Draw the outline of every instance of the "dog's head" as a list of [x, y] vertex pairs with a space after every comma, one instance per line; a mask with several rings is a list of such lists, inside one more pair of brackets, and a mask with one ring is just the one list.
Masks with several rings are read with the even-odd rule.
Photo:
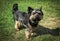
[[38, 21], [40, 21], [43, 17], [42, 7], [38, 9], [34, 9], [30, 7], [28, 7], [28, 9], [29, 19], [33, 22], [38, 23]]

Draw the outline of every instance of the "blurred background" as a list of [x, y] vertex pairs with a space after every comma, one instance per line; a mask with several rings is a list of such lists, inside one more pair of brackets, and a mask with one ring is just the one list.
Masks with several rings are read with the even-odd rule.
[[44, 14], [44, 15], [43, 19], [39, 22], [40, 28], [38, 33], [40, 34], [38, 35], [37, 35], [28, 41], [60, 41], [60, 33], [59, 35], [60, 31], [60, 0], [0, 0], [0, 41], [27, 41], [25, 38], [25, 31], [24, 33], [25, 29], [20, 30], [22, 31], [16, 32], [16, 31], [14, 27], [14, 24], [12, 12], [12, 8], [14, 3], [17, 3], [18, 5], [19, 10], [22, 11], [27, 12], [27, 10], [28, 6], [29, 6], [36, 9], [40, 8], [42, 5], [42, 10]]

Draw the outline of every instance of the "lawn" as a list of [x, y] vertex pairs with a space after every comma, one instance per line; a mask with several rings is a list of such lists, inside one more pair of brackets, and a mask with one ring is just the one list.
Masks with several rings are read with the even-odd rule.
[[[0, 0], [0, 41], [60, 41], [60, 33], [59, 35], [60, 29], [60, 0]], [[37, 33], [38, 33], [35, 37], [31, 37], [33, 38], [29, 40], [26, 40], [25, 35], [25, 29], [20, 30], [22, 31], [16, 32], [16, 31], [14, 27], [14, 24], [12, 12], [12, 7], [14, 3], [18, 3], [19, 10], [22, 11], [27, 12], [27, 10], [28, 6], [29, 6], [36, 9], [41, 7], [42, 5], [42, 10], [44, 14], [44, 15], [43, 19], [39, 22], [39, 29], [37, 29]]]

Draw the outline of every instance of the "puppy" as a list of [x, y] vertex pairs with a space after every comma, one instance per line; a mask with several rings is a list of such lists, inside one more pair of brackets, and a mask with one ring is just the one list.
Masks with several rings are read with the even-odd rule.
[[[29, 26], [28, 24], [29, 28], [28, 30], [27, 28], [26, 36], [28, 39], [31, 35], [32, 34], [33, 34], [34, 29], [38, 27], [37, 26], [40, 20], [44, 18], [43, 17], [42, 7], [38, 9], [34, 9], [30, 7], [28, 7], [29, 20]], [[29, 31], [29, 32], [28, 33], [28, 31]]]
[[44, 18], [43, 17], [42, 7], [38, 9], [34, 9], [30, 7], [28, 7], [28, 11], [29, 17], [29, 24], [30, 22], [31, 26], [36, 27], [37, 26], [39, 21]]
[[31, 33], [33, 33], [34, 29], [37, 27], [38, 23], [43, 17], [43, 15], [42, 8], [38, 9], [36, 9], [36, 10], [30, 7], [28, 7], [28, 13], [24, 12], [18, 10], [18, 4], [16, 2], [13, 6], [12, 10], [14, 22], [15, 22], [15, 29], [19, 31], [21, 27], [22, 26], [26, 27], [25, 34], [26, 34], [26, 38], [29, 39], [31, 37]]

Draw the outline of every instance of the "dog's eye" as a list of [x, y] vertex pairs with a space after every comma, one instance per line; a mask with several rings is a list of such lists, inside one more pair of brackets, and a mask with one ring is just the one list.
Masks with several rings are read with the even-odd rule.
[[39, 12], [38, 14], [40, 14]]
[[34, 12], [33, 15], [35, 14]]

